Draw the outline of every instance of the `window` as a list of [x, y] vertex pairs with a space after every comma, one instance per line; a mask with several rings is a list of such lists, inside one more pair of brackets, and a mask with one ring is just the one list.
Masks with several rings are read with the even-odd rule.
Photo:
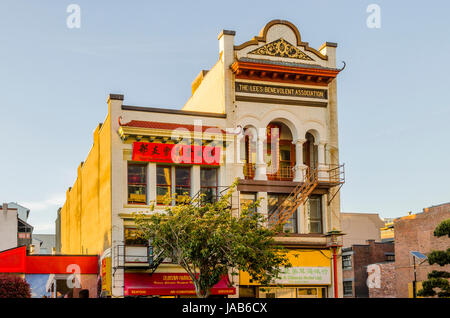
[[201, 184], [201, 192], [205, 195], [204, 200], [207, 202], [212, 202], [216, 200], [217, 200], [218, 194], [218, 172], [216, 168], [201, 168], [200, 172]]
[[[268, 194], [268, 207], [269, 223], [275, 224], [279, 216], [277, 211], [281, 211], [277, 209], [280, 205], [284, 208], [288, 208], [292, 203], [292, 202], [286, 200], [289, 195], [281, 194]], [[297, 233], [297, 210], [295, 210], [290, 217], [286, 221], [283, 226], [283, 231], [287, 233]]]
[[146, 165], [138, 164], [128, 164], [128, 204], [146, 204], [147, 184]]
[[190, 175], [191, 168], [189, 167], [175, 167], [175, 192], [177, 196], [177, 202], [179, 201], [178, 196], [182, 196], [186, 195], [190, 197], [191, 195], [191, 173]]
[[130, 246], [148, 246], [148, 240], [147, 240], [143, 237], [142, 233], [135, 228], [130, 227], [126, 227], [125, 229], [124, 227], [124, 237], [125, 245]]
[[309, 202], [308, 206], [309, 210], [309, 232], [312, 233], [322, 233], [323, 231], [322, 220], [322, 209], [321, 196], [319, 195], [313, 195], [309, 197]]
[[352, 267], [352, 256], [350, 255], [343, 255], [342, 258], [343, 269], [345, 270], [347, 269], [351, 269]]
[[343, 290], [344, 296], [353, 296], [353, 282], [351, 281], [344, 281], [343, 284]]
[[[246, 206], [248, 206], [255, 203], [256, 201], [256, 193], [242, 193], [241, 191], [240, 196], [240, 203], [241, 211]], [[249, 212], [250, 214], [254, 212], [255, 212], [255, 210], [254, 208], [250, 208]]]
[[172, 186], [171, 178], [171, 167], [169, 166], [157, 166], [157, 185], [156, 192], [157, 198], [156, 200], [158, 205], [162, 205], [167, 204], [167, 199], [171, 197], [171, 184]]
[[393, 253], [385, 253], [386, 259], [386, 261], [390, 262], [394, 262], [395, 260], [395, 254]]

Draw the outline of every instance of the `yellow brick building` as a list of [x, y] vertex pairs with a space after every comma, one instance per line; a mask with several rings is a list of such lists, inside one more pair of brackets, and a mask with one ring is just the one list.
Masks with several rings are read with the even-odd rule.
[[[67, 199], [60, 213], [62, 254], [99, 254], [102, 262], [102, 293], [113, 297], [134, 296], [169, 296], [192, 295], [192, 289], [174, 287], [169, 283], [178, 278], [179, 285], [188, 286], [182, 268], [166, 260], [155, 267], [150, 245], [136, 239], [132, 212], [151, 213], [151, 202], [157, 202], [156, 210], [165, 209], [160, 198], [167, 193], [189, 192], [193, 197], [202, 191], [216, 198], [238, 177], [239, 185], [232, 201], [234, 211], [239, 211], [242, 204], [261, 198], [262, 203], [258, 210], [274, 223], [284, 223], [284, 233], [276, 237], [288, 250], [293, 266], [283, 274], [278, 283], [282, 288], [258, 285], [242, 273], [235, 282], [236, 290], [227, 289], [222, 283], [214, 288], [215, 295], [262, 297], [334, 297], [334, 279], [338, 287], [338, 296], [342, 296], [342, 265], [339, 257], [335, 279], [330, 249], [327, 243], [327, 232], [340, 228], [340, 187], [343, 182], [343, 167], [339, 161], [337, 115], [337, 92], [336, 43], [325, 42], [317, 51], [302, 40], [298, 28], [288, 21], [273, 20], [263, 27], [259, 35], [240, 45], [234, 45], [234, 31], [224, 30], [219, 34], [218, 60], [210, 70], [201, 71], [192, 84], [192, 95], [181, 110], [125, 105], [123, 95], [109, 94], [108, 113], [104, 122], [95, 129], [93, 146], [87, 158], [78, 168], [77, 180], [67, 192]], [[203, 155], [211, 159], [185, 163], [166, 156], [178, 147], [202, 151]], [[173, 287], [163, 289], [156, 287], [161, 285]]]

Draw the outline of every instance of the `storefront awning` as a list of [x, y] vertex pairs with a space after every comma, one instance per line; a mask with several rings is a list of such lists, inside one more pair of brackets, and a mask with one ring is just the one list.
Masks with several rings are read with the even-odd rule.
[[[151, 274], [143, 273], [124, 273], [125, 288], [124, 292], [125, 296], [140, 296], [157, 295], [166, 296], [170, 295], [174, 296], [179, 295], [195, 295], [195, 288], [188, 274], [180, 273], [155, 273]], [[236, 293], [235, 288], [228, 287], [227, 280], [225, 276], [221, 281], [214, 286], [211, 291], [211, 295], [232, 295]]]

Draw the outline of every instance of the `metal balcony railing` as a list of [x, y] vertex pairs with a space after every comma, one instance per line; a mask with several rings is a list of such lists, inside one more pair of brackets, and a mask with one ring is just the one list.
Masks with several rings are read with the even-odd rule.
[[294, 166], [288, 165], [280, 166], [280, 164], [277, 168], [277, 166], [273, 167], [268, 167], [267, 170], [267, 174], [268, 180], [269, 180], [292, 181], [294, 177]]
[[243, 169], [244, 178], [250, 180], [254, 179], [255, 173], [255, 164], [253, 163], [245, 163]]
[[319, 164], [317, 169], [316, 167], [318, 178], [318, 182], [321, 183], [326, 183], [332, 185], [337, 185], [344, 184], [345, 182], [345, 168], [344, 164]]

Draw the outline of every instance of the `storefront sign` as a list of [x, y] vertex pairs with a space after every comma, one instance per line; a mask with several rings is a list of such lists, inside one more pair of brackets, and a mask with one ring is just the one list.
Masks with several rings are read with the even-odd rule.
[[110, 296], [111, 292], [111, 257], [106, 257], [102, 259], [101, 268], [101, 281], [102, 291], [107, 291]]
[[322, 99], [326, 100], [328, 98], [326, 89], [317, 89], [301, 87], [280, 86], [276, 85], [254, 84], [253, 83], [235, 82], [235, 88], [236, 92], [241, 93], [246, 93], [259, 94], [295, 97], [309, 98]]
[[320, 284], [324, 284], [328, 285], [331, 284], [331, 272], [329, 267], [292, 267], [288, 268], [286, 267], [280, 275], [280, 279], [275, 280], [275, 284], [291, 285], [298, 284], [306, 284], [311, 285]]
[[[181, 273], [155, 273], [151, 274], [139, 273], [124, 273], [125, 285], [125, 296], [152, 295], [195, 295], [195, 288], [193, 283], [189, 276], [189, 275]], [[236, 293], [235, 288], [228, 287], [226, 276], [221, 281], [214, 286], [211, 291], [211, 295], [232, 295]]]
[[186, 164], [213, 165], [220, 165], [220, 148], [211, 146], [188, 145], [176, 144], [150, 143], [148, 142], [134, 142], [133, 144], [132, 161], [139, 161]]

